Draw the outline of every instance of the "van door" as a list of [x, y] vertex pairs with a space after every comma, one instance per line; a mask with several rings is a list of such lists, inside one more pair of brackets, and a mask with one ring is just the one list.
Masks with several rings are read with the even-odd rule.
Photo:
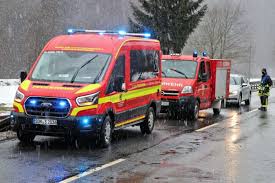
[[208, 108], [210, 97], [209, 95], [208, 97], [208, 91], [210, 87], [207, 76], [206, 67], [205, 61], [203, 61], [200, 63], [198, 76], [197, 81], [197, 92], [200, 99], [200, 109], [204, 109]]
[[120, 54], [117, 59], [113, 70], [107, 87], [106, 95], [110, 97], [113, 104], [114, 111], [115, 115], [115, 123], [118, 123], [127, 120], [127, 107], [125, 97], [126, 93], [125, 92], [125, 61], [126, 59], [125, 54]]
[[129, 90], [132, 94], [131, 99], [127, 100], [127, 104], [132, 107], [132, 115], [136, 115], [133, 117], [140, 117], [145, 115], [148, 108], [151, 100], [152, 100], [150, 92], [156, 85], [156, 80], [158, 80], [159, 62], [160, 61], [159, 54], [158, 50], [147, 49], [144, 47], [134, 47], [134, 45], [130, 51], [130, 75]]
[[206, 60], [205, 63], [206, 63], [205, 67], [206, 65], [206, 69], [207, 81], [205, 83], [205, 95], [207, 96], [206, 99], [207, 101], [206, 108], [210, 108], [212, 105], [212, 97], [211, 99], [212, 95], [213, 88], [212, 79], [212, 75], [211, 68], [210, 64], [211, 64], [209, 60]]

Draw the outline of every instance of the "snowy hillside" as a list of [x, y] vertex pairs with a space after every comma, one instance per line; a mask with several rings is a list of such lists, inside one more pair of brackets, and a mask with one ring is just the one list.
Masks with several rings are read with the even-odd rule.
[[0, 79], [0, 105], [4, 105], [8, 107], [11, 107], [13, 102], [16, 91], [19, 85], [19, 80], [15, 79]]

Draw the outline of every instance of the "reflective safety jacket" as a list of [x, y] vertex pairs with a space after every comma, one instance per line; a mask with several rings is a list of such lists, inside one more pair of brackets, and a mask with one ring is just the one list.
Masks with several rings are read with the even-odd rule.
[[265, 75], [262, 75], [261, 81], [261, 85], [269, 85], [271, 87], [273, 84], [272, 80], [268, 74], [263, 74]]
[[261, 96], [269, 96], [270, 95], [269, 90], [270, 92], [270, 85], [268, 84], [265, 85], [261, 84], [258, 86], [258, 95]]

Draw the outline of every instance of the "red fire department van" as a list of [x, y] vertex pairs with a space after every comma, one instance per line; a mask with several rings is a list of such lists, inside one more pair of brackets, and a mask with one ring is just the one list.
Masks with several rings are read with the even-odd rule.
[[229, 86], [230, 76], [231, 60], [212, 60], [207, 57], [205, 52], [202, 57], [199, 57], [197, 52], [194, 52], [193, 56], [175, 55], [163, 55], [162, 60], [162, 101], [161, 112], [168, 112], [169, 115], [175, 116], [186, 117], [192, 120], [196, 120], [199, 115], [199, 110], [204, 109], [213, 108], [214, 114], [219, 114], [221, 109], [221, 104], [224, 98], [227, 98], [229, 94]]
[[135, 125], [139, 125], [142, 133], [150, 134], [153, 129], [156, 115], [160, 112], [161, 102], [161, 96], [160, 92], [161, 88], [161, 59], [160, 44], [158, 40], [149, 39], [150, 34], [137, 34], [122, 32], [115, 32], [88, 30], [79, 30], [69, 29], [67, 35], [62, 35], [54, 38], [48, 42], [40, 55], [28, 74], [25, 72], [20, 73], [22, 82], [16, 94], [13, 106], [12, 119], [11, 123], [13, 130], [17, 132], [17, 136], [20, 141], [27, 142], [33, 141], [36, 135], [59, 136], [63, 136], [75, 142], [81, 135], [98, 135], [101, 145], [106, 147], [110, 144], [113, 130]]

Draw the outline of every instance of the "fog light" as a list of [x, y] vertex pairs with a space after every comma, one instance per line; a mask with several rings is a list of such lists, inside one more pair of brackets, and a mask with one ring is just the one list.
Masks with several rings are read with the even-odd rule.
[[83, 128], [87, 128], [91, 127], [91, 125], [92, 121], [90, 117], [82, 117], [80, 120], [80, 126]]

